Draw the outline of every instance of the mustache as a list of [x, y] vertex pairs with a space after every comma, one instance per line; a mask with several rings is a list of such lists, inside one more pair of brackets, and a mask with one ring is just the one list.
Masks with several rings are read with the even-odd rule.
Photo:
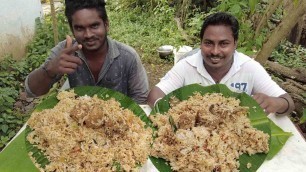
[[223, 58], [223, 56], [215, 55], [211, 55], [206, 57], [210, 58]]
[[94, 36], [90, 38], [86, 38], [81, 42], [87, 42], [94, 41], [99, 39], [100, 38]]

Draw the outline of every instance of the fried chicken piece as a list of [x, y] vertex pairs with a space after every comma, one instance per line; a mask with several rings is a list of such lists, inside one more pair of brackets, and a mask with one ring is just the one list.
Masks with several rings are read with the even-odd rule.
[[78, 104], [74, 106], [75, 107], [71, 110], [70, 115], [71, 119], [72, 118], [80, 124], [83, 124], [84, 120], [84, 117], [87, 116], [88, 112], [90, 108], [88, 104], [82, 104], [80, 101]]

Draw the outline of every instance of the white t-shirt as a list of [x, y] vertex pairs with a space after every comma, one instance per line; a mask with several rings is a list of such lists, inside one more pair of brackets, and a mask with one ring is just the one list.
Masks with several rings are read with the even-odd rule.
[[[242, 53], [235, 51], [234, 56], [234, 61], [232, 66], [226, 75], [222, 79], [219, 84], [224, 84], [228, 86], [232, 91], [239, 92], [245, 92], [249, 95], [252, 95], [256, 93], [263, 93], [269, 96], [277, 97], [281, 95], [286, 93], [279, 85], [274, 82], [266, 71], [259, 63], [247, 56]], [[156, 86], [160, 88], [166, 95], [173, 91], [181, 87], [192, 84], [197, 83], [206, 86], [216, 84], [212, 77], [208, 73], [203, 64], [203, 60], [200, 49], [198, 52], [178, 62], [161, 80]]]

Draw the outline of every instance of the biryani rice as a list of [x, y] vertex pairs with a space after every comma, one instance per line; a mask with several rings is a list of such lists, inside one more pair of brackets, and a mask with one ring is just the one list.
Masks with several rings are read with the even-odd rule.
[[85, 96], [76, 98], [76, 93], [64, 91], [58, 94], [59, 103], [53, 109], [46, 109], [40, 112], [34, 112], [28, 122], [29, 127], [33, 130], [27, 136], [27, 140], [33, 145], [40, 149], [50, 162], [45, 168], [39, 168], [42, 171], [116, 171], [119, 163], [121, 169], [125, 171], [139, 171], [140, 166], [146, 162], [149, 154], [150, 144], [152, 141], [152, 131], [149, 127], [145, 129], [145, 123], [131, 111], [120, 107], [120, 103], [113, 99], [105, 101], [100, 99], [96, 96], [91, 97]]
[[[262, 152], [267, 153], [269, 150], [269, 135], [252, 127], [247, 116], [248, 111], [248, 107], [243, 107], [239, 106], [240, 101], [233, 98], [227, 98], [219, 93], [212, 93], [203, 95], [196, 93], [187, 100], [177, 103], [171, 107], [167, 113], [161, 114], [151, 115], [150, 118], [158, 129], [157, 136], [154, 140], [151, 155], [162, 158], [170, 162], [171, 170], [178, 171], [188, 171], [192, 172], [201, 171], [230, 171], [228, 172], [238, 171], [240, 165], [238, 159], [241, 154], [246, 153], [250, 155]], [[170, 118], [175, 122], [171, 126]]]

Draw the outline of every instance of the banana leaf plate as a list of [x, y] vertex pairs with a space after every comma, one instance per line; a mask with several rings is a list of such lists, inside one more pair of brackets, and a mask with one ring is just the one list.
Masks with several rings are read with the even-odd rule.
[[[0, 154], [0, 172], [25, 171], [37, 172], [39, 171], [35, 166], [30, 158], [29, 159], [28, 152], [30, 151], [34, 154], [33, 156], [37, 161], [40, 165], [44, 166], [49, 163], [48, 161], [40, 150], [30, 144], [25, 138], [30, 129], [29, 127], [25, 127], [27, 128], [21, 132]], [[75, 87], [74, 92], [79, 96], [87, 95], [90, 96], [97, 95], [100, 99], [107, 100], [113, 98], [120, 102], [122, 108], [126, 108], [134, 112], [140, 119], [146, 123], [146, 127], [152, 127], [152, 123], [146, 115], [140, 106], [130, 98], [126, 96], [119, 92], [111, 90], [106, 88], [89, 86], [83, 86], [81, 87]], [[56, 93], [49, 96], [45, 99], [39, 104], [35, 107], [35, 111], [41, 111], [44, 109], [49, 109], [54, 107], [58, 102]]]
[[[240, 100], [240, 106], [249, 106], [249, 112], [248, 117], [251, 121], [252, 126], [270, 135], [270, 148], [268, 154], [260, 153], [255, 154], [251, 156], [244, 154], [239, 157], [240, 166], [239, 170], [243, 172], [252, 172], [257, 170], [266, 159], [272, 159], [281, 149], [287, 140], [292, 134], [285, 132], [270, 120], [267, 116], [263, 110], [254, 99], [245, 93], [236, 93], [231, 91], [226, 85], [220, 84], [204, 87], [198, 84], [193, 84], [178, 89], [174, 91], [167, 95], [156, 104], [152, 111], [150, 115], [154, 115], [157, 113], [163, 113], [167, 112], [170, 108], [169, 99], [174, 96], [180, 100], [186, 100], [196, 92], [198, 92], [203, 95], [209, 93], [222, 93], [226, 97], [232, 97], [236, 98]], [[162, 158], [150, 157], [152, 162], [159, 171], [166, 172], [172, 172], [171, 168], [168, 162]], [[247, 168], [247, 162], [252, 164], [251, 168]]]

